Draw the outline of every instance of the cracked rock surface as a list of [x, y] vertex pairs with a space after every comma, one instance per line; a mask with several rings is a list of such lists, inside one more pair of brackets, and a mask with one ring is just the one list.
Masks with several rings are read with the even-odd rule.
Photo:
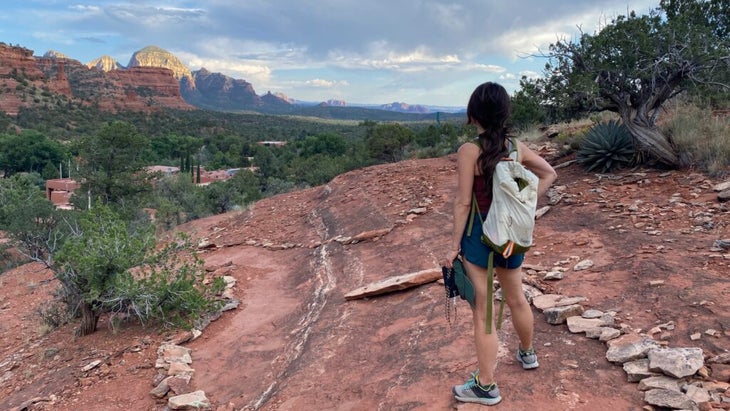
[[[455, 156], [371, 167], [341, 175], [326, 185], [262, 200], [247, 210], [194, 221], [178, 227], [198, 239], [208, 273], [235, 279], [227, 297], [238, 302], [207, 324], [202, 333], [183, 335], [128, 324], [114, 333], [104, 317], [92, 336], [73, 339], [73, 324], [49, 331], [41, 329], [36, 310], [48, 301], [55, 285], [51, 275], [31, 264], [0, 274], [0, 409], [57, 410], [164, 410], [172, 393], [158, 399], [149, 393], [162, 383], [157, 366], [159, 347], [168, 342], [190, 349], [191, 379], [186, 383], [170, 380], [179, 390], [204, 396], [195, 398], [215, 410], [416, 410], [481, 409], [475, 405], [457, 403], [449, 391], [452, 384], [463, 383], [475, 368], [469, 307], [462, 301], [457, 302], [457, 316], [447, 323], [443, 285], [433, 282], [369, 298], [346, 300], [347, 292], [392, 277], [437, 268], [449, 245], [451, 202], [454, 188]], [[504, 409], [577, 410], [637, 410], [652, 401], [685, 405], [722, 401], [730, 374], [727, 350], [730, 345], [730, 251], [724, 246], [730, 237], [730, 203], [720, 202], [714, 187], [723, 182], [687, 171], [625, 170], [610, 176], [586, 173], [575, 163], [558, 169], [559, 178], [549, 195], [537, 207], [551, 206], [537, 221], [534, 246], [525, 259], [524, 283], [546, 295], [559, 295], [584, 308], [571, 314], [591, 317], [569, 322], [582, 330], [572, 334], [566, 320], [549, 324], [541, 308], [535, 307], [535, 345], [541, 365], [536, 371], [524, 372], [513, 356], [518, 343], [506, 308], [497, 371]], [[630, 381], [623, 366], [607, 359], [608, 344], [631, 335], [656, 342], [662, 348], [700, 348], [706, 361], [703, 368], [679, 383], [681, 397], [667, 391], [667, 381], [649, 380], [642, 387]], [[554, 164], [568, 160], [550, 158], [550, 147], [534, 147]], [[661, 372], [639, 370], [637, 375], [659, 377]]]

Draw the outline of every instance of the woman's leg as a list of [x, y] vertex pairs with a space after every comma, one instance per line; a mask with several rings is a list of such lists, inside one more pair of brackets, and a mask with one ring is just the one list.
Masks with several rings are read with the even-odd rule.
[[475, 290], [475, 305], [472, 310], [473, 312], [474, 336], [479, 370], [479, 383], [485, 386], [494, 382], [494, 372], [496, 364], [498, 347], [498, 342], [497, 333], [494, 324], [494, 319], [492, 319], [492, 333], [487, 335], [486, 330], [487, 285], [487, 272], [486, 268], [475, 265], [464, 259], [464, 265], [468, 276], [471, 280]]
[[511, 312], [512, 322], [518, 336], [520, 343], [520, 349], [527, 350], [532, 348], [534, 319], [531, 308], [524, 294], [522, 287], [522, 273], [521, 268], [510, 269], [500, 268], [496, 268], [497, 275], [501, 288], [503, 297]]

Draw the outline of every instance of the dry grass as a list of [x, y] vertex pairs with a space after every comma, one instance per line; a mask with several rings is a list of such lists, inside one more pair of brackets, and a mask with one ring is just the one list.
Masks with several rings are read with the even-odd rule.
[[686, 103], [677, 103], [669, 105], [660, 126], [660, 130], [674, 141], [686, 166], [700, 170], [712, 176], [721, 177], [730, 173], [730, 118], [726, 115], [714, 115], [711, 111]]

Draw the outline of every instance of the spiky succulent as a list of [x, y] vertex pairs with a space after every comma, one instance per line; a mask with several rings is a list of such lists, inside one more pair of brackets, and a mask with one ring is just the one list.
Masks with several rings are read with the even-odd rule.
[[584, 165], [587, 171], [599, 171], [604, 173], [613, 171], [631, 164], [633, 160], [635, 152], [632, 137], [627, 128], [622, 124], [613, 120], [603, 123], [599, 123], [592, 127], [586, 134], [580, 145], [577, 156], [577, 160]]

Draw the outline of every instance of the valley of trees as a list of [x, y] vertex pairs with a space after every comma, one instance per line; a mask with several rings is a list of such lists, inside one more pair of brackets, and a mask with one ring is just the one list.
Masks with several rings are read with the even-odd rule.
[[[100, 314], [124, 314], [145, 323], [183, 325], [215, 306], [216, 284], [204, 285], [194, 246], [183, 240], [161, 249], [155, 243], [155, 234], [187, 221], [246, 207], [261, 198], [326, 183], [341, 173], [379, 163], [447, 155], [455, 151], [464, 139], [474, 136], [475, 130], [465, 124], [464, 115], [399, 115], [397, 122], [374, 111], [326, 109], [326, 119], [315, 117], [211, 112], [205, 110], [110, 114], [59, 99], [22, 110], [16, 118], [0, 114], [0, 230], [11, 240], [2, 252], [3, 270], [28, 261], [40, 262], [54, 273], [60, 284], [57, 302], [42, 315], [44, 322], [55, 326], [81, 316], [80, 336], [94, 331]], [[595, 130], [582, 130], [571, 136], [560, 136], [566, 156], [575, 150], [587, 169], [610, 172], [618, 167], [642, 164], [672, 168], [692, 166], [713, 174], [727, 172], [730, 160], [728, 116], [720, 116], [713, 129], [702, 119], [687, 131], [676, 121], [660, 127], [655, 120], [668, 104], [678, 102], [714, 118], [712, 112], [726, 112], [730, 104], [730, 43], [726, 0], [662, 0], [653, 14], [620, 16], [605, 25], [600, 32], [557, 41], [546, 53], [545, 77], [523, 80], [513, 99], [513, 127], [522, 132], [551, 124], [612, 112], [617, 123]], [[75, 210], [56, 210], [44, 196], [45, 180], [68, 176], [82, 183], [72, 201]], [[200, 169], [238, 169], [232, 179], [201, 186], [196, 184], [196, 172]], [[182, 171], [173, 177], [142, 172], [147, 165], [177, 166]], [[261, 141], [284, 141], [284, 146], [260, 145]], [[154, 226], [149, 216], [149, 209], [156, 210]], [[179, 290], [176, 300], [167, 290]]]
[[[193, 319], [215, 308], [215, 286], [204, 285], [202, 265], [194, 262], [196, 246], [181, 240], [159, 252], [154, 234], [191, 220], [242, 208], [264, 197], [321, 184], [344, 172], [374, 164], [418, 156], [444, 155], [455, 150], [459, 136], [467, 133], [462, 122], [413, 122], [407, 125], [366, 120], [359, 123], [250, 114], [230, 114], [200, 111], [108, 114], [89, 108], [63, 106], [54, 108], [24, 109], [17, 118], [5, 118], [6, 131], [0, 134], [0, 162], [4, 176], [0, 181], [0, 228], [11, 241], [2, 252], [3, 270], [28, 261], [40, 262], [53, 271], [59, 282], [58, 301], [42, 313], [43, 321], [54, 327], [80, 316], [79, 336], [93, 332], [100, 316], [106, 313], [166, 325], [190, 325]], [[61, 177], [77, 180], [82, 185], [71, 198], [74, 210], [55, 209], [45, 195], [45, 180]], [[232, 179], [196, 185], [196, 173], [202, 167], [208, 170], [238, 169]], [[177, 166], [181, 171], [172, 177], [143, 171], [150, 165]], [[286, 145], [274, 146], [256, 144], [262, 141], [283, 141]], [[12, 248], [21, 253], [22, 259], [6, 250]], [[189, 259], [176, 259], [181, 254], [189, 255]], [[155, 210], [153, 223], [149, 210]]]

